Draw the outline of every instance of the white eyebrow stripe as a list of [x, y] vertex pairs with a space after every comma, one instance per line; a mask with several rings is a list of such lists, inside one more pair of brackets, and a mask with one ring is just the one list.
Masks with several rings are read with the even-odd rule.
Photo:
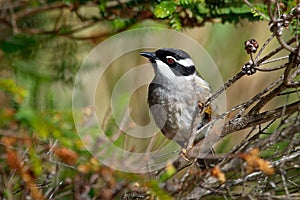
[[171, 58], [177, 61], [173, 56], [166, 56], [166, 58]]
[[178, 63], [186, 67], [193, 66], [194, 66], [194, 64], [191, 58], [187, 58], [185, 59], [177, 60], [177, 64]]

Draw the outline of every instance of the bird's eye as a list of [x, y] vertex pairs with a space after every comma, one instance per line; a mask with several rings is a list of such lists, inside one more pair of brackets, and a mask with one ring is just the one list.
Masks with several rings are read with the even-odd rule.
[[168, 64], [174, 64], [175, 62], [174, 58], [168, 57], [166, 60]]

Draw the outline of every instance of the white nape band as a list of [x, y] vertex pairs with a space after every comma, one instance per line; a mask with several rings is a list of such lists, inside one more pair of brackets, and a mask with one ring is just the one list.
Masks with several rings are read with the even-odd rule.
[[178, 63], [186, 67], [194, 66], [194, 64], [191, 58], [187, 58], [185, 59], [177, 60], [177, 64]]

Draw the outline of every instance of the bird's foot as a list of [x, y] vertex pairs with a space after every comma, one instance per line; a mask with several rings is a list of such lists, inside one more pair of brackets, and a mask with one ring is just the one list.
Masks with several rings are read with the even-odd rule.
[[182, 147], [180, 154], [180, 155], [185, 161], [189, 162], [190, 161], [187, 156], [187, 149], [183, 148]]

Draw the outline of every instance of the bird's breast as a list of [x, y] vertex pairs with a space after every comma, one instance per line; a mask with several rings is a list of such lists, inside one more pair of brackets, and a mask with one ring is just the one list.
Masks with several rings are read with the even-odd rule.
[[198, 107], [197, 95], [194, 88], [191, 85], [182, 83], [178, 84], [172, 83], [174, 84], [160, 84], [156, 82], [152, 82], [149, 86], [148, 97], [148, 101], [150, 108], [152, 114], [158, 127], [159, 127], [167, 138], [171, 139], [175, 137], [178, 143], [180, 143], [178, 140], [185, 142], [190, 135], [193, 121], [193, 119], [195, 116], [195, 112]]

